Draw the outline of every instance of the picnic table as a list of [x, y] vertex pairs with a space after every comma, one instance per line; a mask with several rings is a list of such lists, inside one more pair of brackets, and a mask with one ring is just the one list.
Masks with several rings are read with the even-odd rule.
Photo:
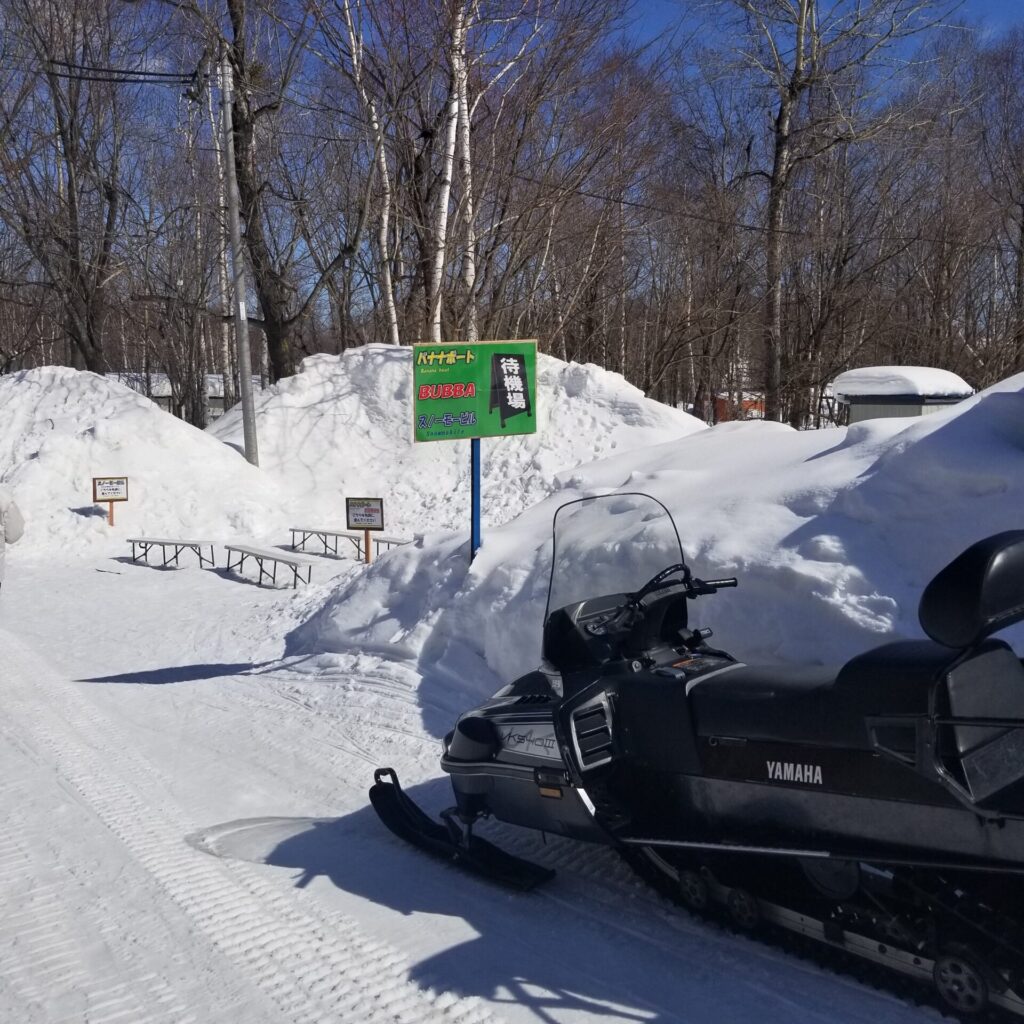
[[[291, 547], [295, 550], [306, 550], [306, 545], [314, 539], [322, 546], [324, 554], [338, 555], [339, 540], [345, 539], [353, 545], [357, 558], [365, 558], [365, 553], [363, 549], [364, 534], [360, 532], [329, 528], [293, 527], [291, 531], [292, 537]], [[375, 555], [384, 550], [409, 543], [408, 539], [372, 534]]]
[[228, 571], [236, 570], [240, 572], [247, 560], [251, 559], [257, 564], [259, 571], [258, 584], [262, 585], [265, 579], [276, 585], [276, 573], [279, 566], [283, 566], [292, 572], [293, 587], [297, 587], [298, 582], [310, 583], [313, 560], [284, 552], [279, 549], [267, 549], [233, 544], [225, 546], [228, 555], [226, 567]]
[[132, 545], [132, 561], [137, 563], [140, 557], [148, 565], [150, 549], [157, 547], [161, 548], [162, 566], [179, 565], [179, 558], [184, 551], [192, 551], [198, 556], [200, 567], [208, 565], [212, 568], [215, 564], [215, 542], [203, 540], [169, 539], [144, 537], [140, 538], [128, 538], [128, 542]]

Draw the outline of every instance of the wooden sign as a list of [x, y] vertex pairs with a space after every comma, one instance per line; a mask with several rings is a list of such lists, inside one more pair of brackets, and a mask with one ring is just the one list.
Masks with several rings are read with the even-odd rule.
[[346, 509], [347, 529], [351, 531], [364, 530], [364, 561], [368, 564], [372, 562], [370, 531], [384, 530], [383, 498], [346, 498]]
[[97, 503], [108, 502], [108, 522], [109, 526], [114, 526], [114, 503], [128, 500], [128, 477], [93, 477], [92, 481], [93, 501]]
[[346, 498], [347, 530], [384, 530], [383, 498]]
[[128, 500], [128, 477], [97, 477], [92, 479], [94, 502], [112, 502]]

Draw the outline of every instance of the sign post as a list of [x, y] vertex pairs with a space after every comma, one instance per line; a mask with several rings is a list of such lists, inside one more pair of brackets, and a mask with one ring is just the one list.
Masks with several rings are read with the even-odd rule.
[[471, 538], [470, 561], [474, 559], [481, 542], [481, 461], [480, 438], [472, 438], [471, 442]]
[[114, 503], [128, 500], [128, 477], [96, 477], [92, 479], [93, 503], [100, 503], [106, 502], [108, 506], [108, 525], [114, 527]]
[[346, 513], [347, 529], [351, 531], [362, 529], [364, 534], [364, 560], [366, 564], [370, 564], [372, 560], [370, 531], [384, 530], [383, 498], [346, 498]]
[[480, 438], [536, 433], [536, 340], [465, 343], [421, 344], [414, 346], [413, 412], [414, 416], [414, 439], [418, 442], [469, 439], [471, 443], [471, 524], [470, 560], [474, 558], [481, 541], [480, 516]]

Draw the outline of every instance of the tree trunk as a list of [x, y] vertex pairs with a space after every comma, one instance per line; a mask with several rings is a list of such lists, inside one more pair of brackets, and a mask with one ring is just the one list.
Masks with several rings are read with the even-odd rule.
[[770, 181], [766, 228], [766, 284], [764, 322], [762, 335], [764, 365], [765, 419], [782, 420], [782, 268], [783, 264], [785, 203], [790, 167], [791, 145], [789, 134], [792, 114], [792, 100], [787, 96], [781, 100], [774, 133], [774, 158]]
[[449, 90], [445, 120], [445, 145], [442, 157], [443, 161], [433, 227], [431, 273], [429, 297], [429, 318], [430, 342], [441, 343], [442, 296], [447, 245], [447, 234], [459, 112], [459, 97], [456, 79], [457, 70], [465, 55], [465, 38], [464, 11], [462, 0], [457, 1], [454, 13], [450, 56], [453, 70]]
[[461, 41], [462, 45], [454, 50], [454, 73], [458, 97], [458, 131], [460, 139], [460, 159], [463, 194], [463, 210], [466, 233], [465, 248], [462, 264], [462, 273], [466, 299], [466, 339], [475, 343], [479, 338], [476, 286], [476, 235], [470, 136], [470, 114], [468, 100], [468, 73], [465, 42], [466, 32], [463, 25]]

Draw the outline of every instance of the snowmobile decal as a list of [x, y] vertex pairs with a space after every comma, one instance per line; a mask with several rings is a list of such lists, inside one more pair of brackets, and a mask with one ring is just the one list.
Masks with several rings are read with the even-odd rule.
[[[814, 791], [891, 800], [919, 802], [942, 806], [952, 806], [956, 801], [948, 792], [931, 784], [910, 766], [898, 763], [875, 752], [842, 748], [818, 748], [812, 752], [795, 749], [790, 745], [718, 736], [700, 738], [698, 744], [704, 775], [711, 778], [773, 786], [805, 787]], [[816, 760], [810, 763], [796, 759], [810, 755]], [[791, 777], [787, 777], [786, 765], [791, 765]], [[798, 764], [801, 768], [801, 779], [796, 777]], [[816, 768], [820, 768], [821, 776], [817, 777]]]
[[561, 755], [552, 725], [543, 726], [515, 724], [505, 727], [499, 726], [498, 737], [501, 745], [506, 751], [529, 754], [543, 758], [561, 761]]
[[820, 765], [772, 761], [765, 761], [769, 780], [801, 783], [819, 785], [823, 785], [822, 769]]

